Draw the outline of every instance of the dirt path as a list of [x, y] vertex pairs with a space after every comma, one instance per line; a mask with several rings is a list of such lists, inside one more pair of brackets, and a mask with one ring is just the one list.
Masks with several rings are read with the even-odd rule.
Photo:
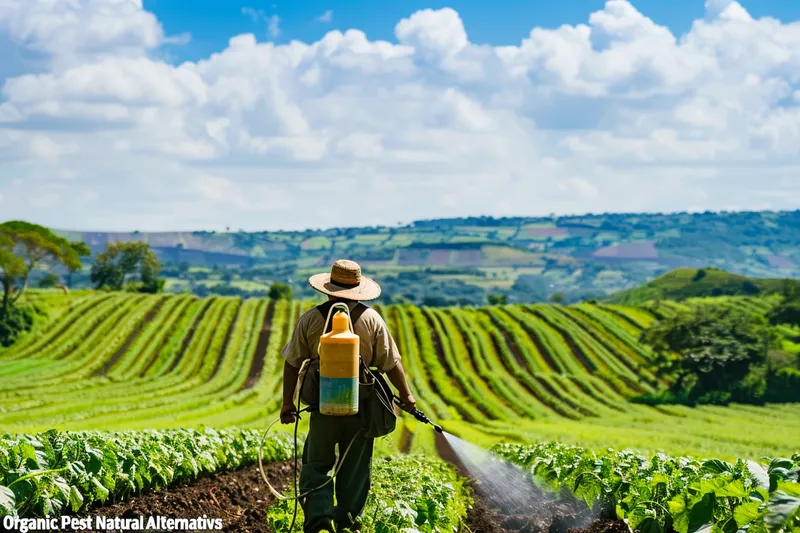
[[[473, 480], [471, 484], [475, 501], [467, 520], [468, 531], [475, 533], [628, 533], [628, 527], [621, 521], [596, 518], [585, 504], [573, 498], [557, 498], [542, 491], [531, 482], [525, 487], [508, 487], [501, 490], [497, 487], [483, 486]], [[471, 477], [469, 473], [445, 438], [436, 434], [436, 448], [442, 458], [453, 465], [462, 476]], [[509, 491], [514, 491], [514, 498]]]
[[[240, 470], [203, 478], [191, 484], [140, 496], [121, 503], [93, 509], [81, 515], [129, 518], [164, 516], [170, 518], [196, 518], [205, 516], [209, 519], [222, 518], [224, 532], [265, 533], [270, 531], [266, 521], [268, 508], [275, 503], [275, 499], [262, 480], [257, 465]], [[265, 470], [271, 483], [280, 491], [292, 483], [292, 470], [290, 462], [265, 465]]]
[[153, 321], [156, 316], [161, 310], [167, 300], [163, 298], [154, 304], [152, 308], [136, 326], [123, 343], [112, 356], [112, 357], [105, 362], [102, 367], [98, 369], [94, 372], [93, 377], [104, 376], [113, 368], [128, 351], [131, 345], [139, 336], [143, 330], [149, 323]]
[[257, 383], [260, 377], [265, 363], [266, 353], [269, 343], [272, 330], [272, 323], [276, 304], [275, 300], [270, 299], [260, 331], [254, 358], [251, 365], [247, 378], [245, 382], [240, 390], [246, 390], [254, 387]]

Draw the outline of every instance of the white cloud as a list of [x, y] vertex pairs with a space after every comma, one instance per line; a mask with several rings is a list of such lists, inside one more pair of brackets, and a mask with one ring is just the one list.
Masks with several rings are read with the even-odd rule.
[[270, 39], [274, 40], [278, 38], [280, 34], [280, 19], [277, 15], [273, 15], [268, 18], [267, 23], [267, 32]]
[[179, 45], [185, 45], [191, 43], [191, 33], [185, 32], [178, 35], [164, 37], [163, 42], [164, 44]]
[[76, 0], [65, 2], [46, 0], [32, 0], [20, 1], [8, 0], [0, 3], [0, 28], [15, 42], [23, 45], [29, 51], [45, 54], [58, 61], [88, 61], [94, 55], [118, 57], [132, 54], [139, 56], [145, 50], [155, 48], [162, 43], [164, 36], [161, 26], [153, 14], [143, 9], [142, 0]]
[[252, 7], [243, 7], [241, 10], [242, 14], [248, 16], [254, 24], [266, 24], [267, 28], [266, 33], [271, 40], [277, 39], [280, 34], [280, 17], [277, 15], [268, 16], [264, 10], [251, 8]]
[[[4, 217], [25, 218], [60, 227], [96, 229], [294, 228], [385, 223], [420, 218], [482, 214], [507, 215], [652, 210], [713, 209], [727, 206], [795, 208], [800, 194], [795, 181], [800, 155], [800, 24], [753, 18], [735, 1], [708, 0], [705, 17], [680, 36], [644, 16], [625, 0], [609, 0], [602, 10], [587, 14], [586, 23], [549, 29], [536, 27], [515, 47], [472, 44], [456, 10], [420, 10], [395, 25], [396, 42], [370, 41], [361, 30], [331, 31], [317, 42], [276, 45], [281, 19], [247, 7], [241, 11], [265, 30], [230, 37], [227, 47], [200, 61], [170, 64], [160, 60], [162, 47], [182, 40], [165, 36], [157, 19], [136, 0], [0, 1], [0, 43], [13, 42], [20, 58], [0, 88], [0, 186]], [[72, 202], [53, 201], [68, 191]]]
[[253, 8], [249, 7], [243, 7], [241, 10], [242, 14], [247, 16], [251, 19], [253, 23], [258, 24], [261, 20], [261, 19], [265, 17], [265, 14], [263, 10], [257, 10]]
[[595, 198], [599, 196], [600, 192], [596, 186], [584, 178], [576, 177], [568, 180], [567, 185], [567, 191], [572, 191], [581, 196], [587, 198]]
[[48, 137], [43, 135], [35, 135], [30, 140], [30, 155], [34, 157], [42, 160], [54, 162], [58, 159], [60, 155], [69, 151], [69, 148], [60, 145]]
[[316, 18], [316, 21], [325, 23], [329, 23], [332, 22], [333, 18], [333, 11], [329, 9], [330, 10], [327, 10], [322, 14]]

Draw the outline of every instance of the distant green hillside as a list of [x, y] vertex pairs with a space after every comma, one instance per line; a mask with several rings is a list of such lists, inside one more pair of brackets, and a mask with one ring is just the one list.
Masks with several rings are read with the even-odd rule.
[[[772, 212], [753, 212], [621, 214], [505, 218], [479, 217], [417, 221], [406, 225], [263, 232], [168, 232], [158, 233], [60, 232], [72, 240], [82, 240], [96, 252], [115, 241], [147, 241], [162, 261], [170, 292], [190, 291], [196, 294], [263, 295], [271, 282], [278, 280], [291, 284], [298, 296], [311, 297], [315, 295], [306, 282], [307, 275], [327, 269], [335, 259], [348, 258], [361, 262], [366, 274], [378, 279], [384, 290], [380, 303], [405, 302], [435, 306], [453, 304], [483, 305], [491, 293], [505, 294], [509, 303], [542, 302], [560, 292], [568, 303], [590, 298], [600, 299], [621, 290], [632, 289], [674, 269], [712, 267], [745, 276], [761, 278], [800, 277], [800, 211]], [[72, 277], [76, 286], [83, 286], [89, 279], [85, 272]]]
[[640, 287], [620, 292], [605, 299], [606, 303], [624, 305], [640, 305], [652, 300], [668, 300], [679, 301], [691, 298], [723, 296], [761, 296], [783, 292], [789, 284], [800, 285], [799, 281], [786, 279], [769, 279], [751, 278], [734, 274], [713, 268], [701, 269], [682, 268], [667, 273]]

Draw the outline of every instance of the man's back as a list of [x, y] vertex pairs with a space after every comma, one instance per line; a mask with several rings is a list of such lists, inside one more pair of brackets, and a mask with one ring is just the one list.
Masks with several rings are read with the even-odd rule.
[[[380, 314], [372, 308], [367, 308], [353, 327], [354, 331], [360, 338], [360, 352], [367, 366], [376, 368], [382, 372], [387, 372], [393, 368], [401, 358], [397, 346]], [[292, 337], [287, 345], [283, 348], [282, 354], [292, 366], [299, 368], [305, 359], [317, 357], [318, 342], [324, 330], [325, 320], [317, 308], [312, 308], [304, 313], [298, 320]], [[352, 311], [358, 303], [354, 301], [346, 301], [348, 308]]]

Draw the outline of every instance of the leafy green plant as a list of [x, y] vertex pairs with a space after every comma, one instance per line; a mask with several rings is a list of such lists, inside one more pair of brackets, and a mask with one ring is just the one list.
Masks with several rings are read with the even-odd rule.
[[[0, 435], [0, 517], [8, 515], [26, 517], [56, 516], [67, 511], [76, 512], [97, 503], [113, 503], [145, 491], [191, 482], [201, 474], [234, 469], [257, 461], [257, 449], [260, 433], [252, 430], [236, 430], [218, 431], [207, 429], [101, 433], [97, 432], [60, 432], [53, 430], [37, 435]], [[264, 458], [269, 461], [289, 459], [291, 449], [287, 435], [279, 434], [266, 441], [264, 448]]]
[[[415, 455], [396, 458], [385, 457], [374, 460], [370, 495], [362, 516], [362, 532], [381, 533], [427, 533], [451, 531], [459, 531], [466, 517], [467, 510], [472, 501], [464, 482], [450, 466], [437, 459]], [[269, 510], [268, 521], [272, 531], [288, 531], [292, 520], [293, 500], [283, 500]], [[297, 523], [302, 523], [302, 510], [298, 510]]]
[[503, 458], [527, 468], [539, 483], [556, 490], [567, 490], [591, 506], [595, 505], [608, 510], [635, 530], [651, 533], [665, 533], [673, 530], [682, 533], [745, 531], [751, 533], [796, 531], [800, 514], [800, 457], [771, 459], [763, 465], [752, 461], [739, 460], [735, 464], [715, 459], [700, 462], [689, 458], [671, 458], [661, 454], [648, 458], [629, 452], [616, 452], [609, 449], [605, 454], [596, 454], [578, 447], [551, 443], [532, 446], [504, 444], [494, 446], [493, 451]]

